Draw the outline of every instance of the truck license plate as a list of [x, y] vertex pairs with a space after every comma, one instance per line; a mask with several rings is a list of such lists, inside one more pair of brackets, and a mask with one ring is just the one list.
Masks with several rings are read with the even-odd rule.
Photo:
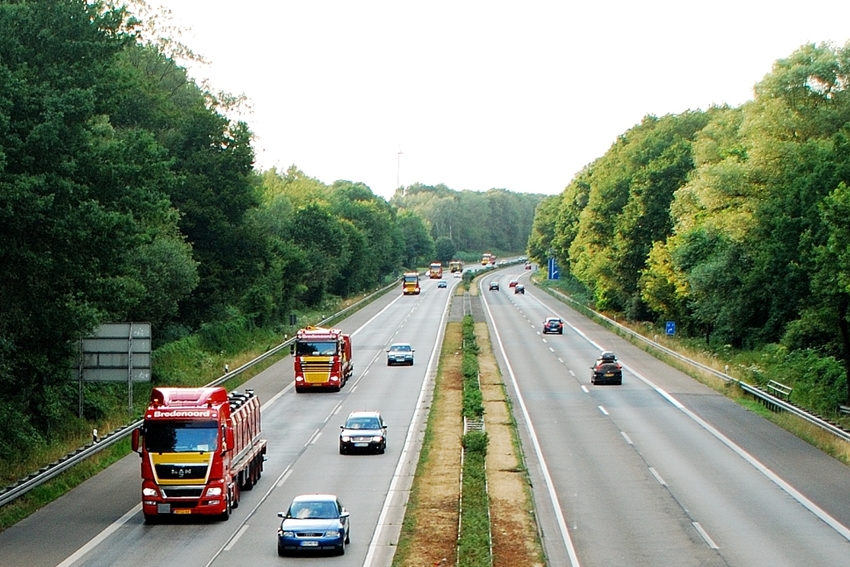
[[193, 512], [189, 509], [178, 509], [180, 508], [173, 510], [174, 515], [175, 514], [180, 514], [187, 515], [192, 513]]

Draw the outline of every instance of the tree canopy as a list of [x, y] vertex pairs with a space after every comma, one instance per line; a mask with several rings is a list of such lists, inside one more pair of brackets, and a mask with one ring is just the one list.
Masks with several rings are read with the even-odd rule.
[[850, 183], [850, 45], [811, 44], [776, 62], [771, 73], [756, 85], [754, 99], [737, 108], [720, 107], [657, 118], [651, 115], [622, 135], [606, 153], [579, 173], [555, 202], [539, 207], [529, 250], [541, 262], [550, 251], [575, 279], [590, 291], [599, 307], [622, 312], [632, 319], [676, 320], [683, 333], [704, 337], [710, 343], [749, 347], [775, 343], [790, 351], [806, 351], [850, 364], [850, 340], [848, 336], [847, 215], [847, 188]]

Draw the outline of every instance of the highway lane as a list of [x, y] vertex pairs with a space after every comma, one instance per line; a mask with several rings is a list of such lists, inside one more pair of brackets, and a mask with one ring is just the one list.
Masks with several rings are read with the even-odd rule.
[[[662, 363], [528, 285], [526, 295], [515, 295], [503, 286], [522, 270], [501, 271], [502, 292], [481, 291], [487, 304], [496, 346], [505, 348], [500, 361], [506, 381], [515, 383], [514, 406], [519, 420], [547, 550], [552, 565], [838, 565], [847, 563], [850, 474], [847, 467]], [[615, 350], [627, 367], [623, 386], [590, 386], [589, 366], [602, 348]], [[539, 335], [544, 317], [557, 314], [573, 325], [562, 335]], [[537, 462], [533, 444], [538, 443], [544, 460]], [[551, 488], [543, 490], [549, 475]]]
[[[335, 326], [353, 334], [355, 377], [338, 393], [295, 394], [292, 388], [292, 362], [288, 356], [244, 385], [255, 389], [263, 403], [263, 429], [270, 446], [263, 476], [252, 491], [243, 492], [241, 503], [227, 523], [193, 518], [146, 526], [138, 509], [140, 485], [138, 456], [134, 454], [0, 535], [4, 566], [49, 567], [60, 566], [183, 565], [189, 567], [209, 565], [281, 564], [276, 552], [277, 511], [285, 510], [293, 495], [304, 492], [335, 492], [351, 512], [352, 542], [345, 556], [333, 560], [339, 565], [381, 565], [394, 548], [393, 530], [399, 527], [405, 481], [409, 483], [417, 458], [416, 436], [422, 433], [429, 381], [437, 368], [431, 362], [443, 331], [451, 289], [437, 289], [435, 281], [423, 280], [423, 294], [405, 297], [391, 292]], [[359, 409], [379, 409], [389, 425], [389, 442], [385, 455], [338, 455], [338, 431], [348, 412]], [[411, 367], [386, 367], [385, 347], [393, 341], [410, 342], [416, 350], [416, 364]], [[304, 564], [323, 564], [328, 558], [305, 558]], [[388, 515], [384, 504], [395, 504]], [[379, 518], [387, 524], [378, 529]], [[448, 279], [451, 287], [460, 280]], [[404, 443], [410, 433], [412, 443]]]

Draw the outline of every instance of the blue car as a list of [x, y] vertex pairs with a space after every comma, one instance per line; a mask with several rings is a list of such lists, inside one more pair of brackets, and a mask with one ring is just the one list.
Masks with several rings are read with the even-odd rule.
[[277, 514], [283, 519], [278, 530], [278, 555], [283, 556], [293, 553], [310, 551], [315, 552], [330, 551], [342, 556], [345, 552], [345, 545], [350, 543], [349, 532], [349, 514], [334, 494], [306, 494], [294, 498], [287, 512]]

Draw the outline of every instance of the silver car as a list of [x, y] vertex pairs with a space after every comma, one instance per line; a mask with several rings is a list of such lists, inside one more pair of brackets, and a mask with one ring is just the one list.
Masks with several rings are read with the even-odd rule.
[[400, 364], [405, 365], [414, 365], [414, 350], [409, 343], [396, 343], [391, 345], [387, 351], [387, 366]]

